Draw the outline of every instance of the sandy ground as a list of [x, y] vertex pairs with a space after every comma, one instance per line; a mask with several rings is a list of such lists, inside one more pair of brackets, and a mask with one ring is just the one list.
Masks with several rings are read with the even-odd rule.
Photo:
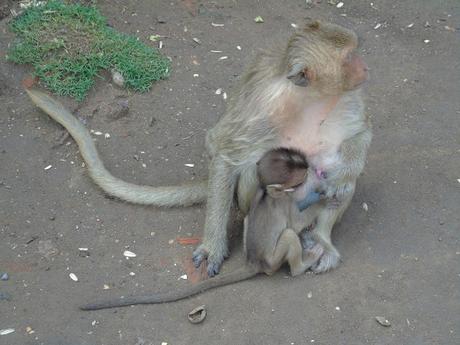
[[[0, 21], [0, 206], [0, 272], [8, 272], [9, 280], [0, 282], [0, 329], [14, 328], [16, 332], [0, 336], [0, 344], [90, 345], [215, 344], [460, 344], [460, 97], [460, 3], [456, 0], [432, 1], [345, 1], [340, 9], [324, 0], [307, 9], [304, 1], [201, 1], [199, 6], [190, 1], [97, 1], [99, 7], [116, 29], [135, 35], [148, 44], [150, 34], [163, 34], [163, 52], [173, 59], [171, 78], [156, 84], [148, 94], [136, 94], [118, 89], [102, 77], [83, 103], [62, 99], [91, 129], [111, 135], [95, 137], [102, 157], [113, 174], [132, 182], [159, 185], [207, 177], [207, 160], [204, 150], [204, 133], [223, 115], [226, 101], [214, 91], [220, 87], [229, 94], [254, 52], [278, 37], [288, 37], [293, 30], [291, 23], [301, 24], [307, 18], [324, 18], [355, 29], [362, 39], [362, 52], [371, 69], [372, 80], [366, 85], [367, 110], [373, 120], [374, 140], [353, 203], [332, 236], [344, 258], [340, 268], [323, 275], [308, 274], [292, 279], [284, 269], [273, 277], [261, 277], [170, 305], [140, 306], [95, 312], [81, 312], [78, 306], [99, 296], [114, 296], [172, 289], [191, 283], [178, 278], [186, 272], [193, 245], [179, 245], [177, 237], [196, 237], [202, 234], [204, 211], [202, 207], [167, 210], [131, 205], [107, 197], [89, 180], [76, 146], [63, 129], [34, 107], [24, 93], [20, 82], [31, 73], [31, 68], [5, 63], [4, 54], [13, 37], [6, 28], [11, 15]], [[241, 237], [235, 232], [231, 258], [225, 262], [224, 273], [241, 264]], [[201, 325], [191, 325], [185, 315], [201, 303], [207, 305], [208, 317]], [[129, 103], [129, 113], [118, 114], [119, 101]], [[377, 315], [388, 319], [392, 327], [383, 327], [375, 321]], [[122, 254], [127, 249], [138, 255], [128, 261]], [[79, 253], [80, 246], [90, 248], [87, 258]], [[258, 14], [266, 21], [260, 25], [253, 21]], [[78, 283], [69, 278], [70, 272], [78, 276]], [[211, 26], [212, 22], [226, 24], [222, 27]]]

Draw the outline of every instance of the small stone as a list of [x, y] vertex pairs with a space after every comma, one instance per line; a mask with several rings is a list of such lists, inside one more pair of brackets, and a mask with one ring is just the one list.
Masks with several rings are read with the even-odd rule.
[[130, 272], [129, 275], [131, 276], [135, 276], [135, 272]]
[[124, 256], [128, 258], [132, 258], [137, 256], [136, 254], [130, 251], [126, 250], [123, 253]]
[[170, 245], [174, 243], [174, 240], [172, 239], [167, 242], [170, 244]]
[[188, 278], [187, 274], [185, 274], [181, 276], [180, 275], [179, 279], [185, 280], [189, 279]]
[[107, 290], [110, 289], [110, 286], [106, 284], [103, 285], [103, 290]]
[[29, 326], [26, 327], [26, 331], [28, 334], [32, 334], [36, 332]]
[[167, 23], [166, 19], [163, 17], [159, 16], [158, 15], [156, 19], [158, 23], [162, 24]]
[[125, 83], [124, 79], [121, 73], [117, 71], [113, 70], [115, 71], [112, 71], [112, 80], [114, 84], [122, 88], [124, 87], [124, 83]]
[[424, 43], [426, 43], [426, 44], [430, 42], [430, 40], [426, 39], [425, 38]]
[[307, 298], [310, 298], [308, 299], [312, 298], [312, 292], [311, 291], [307, 293]]
[[189, 163], [185, 164], [183, 164], [187, 167], [188, 167], [192, 168], [196, 165]]
[[0, 276], [0, 280], [5, 281], [9, 280], [9, 277], [8, 273], [4, 272], [6, 273], [2, 273]]
[[15, 329], [11, 328], [6, 328], [8, 329], [1, 329], [0, 331], [0, 335], [7, 335], [11, 333], [15, 332]]
[[334, 308], [338, 311], [340, 311], [341, 310], [339, 306], [337, 306]]
[[70, 273], [69, 276], [73, 281], [77, 282], [78, 280], [78, 278], [74, 273]]
[[191, 39], [198, 44], [201, 44], [201, 40], [195, 37]]
[[79, 256], [82, 257], [89, 257], [90, 255], [88, 248], [78, 248], [79, 252]]
[[45, 167], [44, 170], [49, 170], [52, 166], [53, 165], [49, 165]]
[[338, 8], [340, 8], [344, 6], [344, 3], [343, 2], [339, 2], [336, 6]]
[[260, 16], [258, 16], [254, 18], [254, 21], [257, 23], [263, 23], [264, 21], [264, 19]]
[[363, 202], [362, 204], [362, 208], [367, 212], [369, 208], [368, 207], [367, 203]]
[[385, 327], [390, 327], [391, 325], [391, 323], [384, 317], [380, 316], [376, 316], [375, 318], [377, 322], [381, 325]]
[[218, 88], [215, 92], [216, 95], [221, 95], [222, 93], [222, 88]]

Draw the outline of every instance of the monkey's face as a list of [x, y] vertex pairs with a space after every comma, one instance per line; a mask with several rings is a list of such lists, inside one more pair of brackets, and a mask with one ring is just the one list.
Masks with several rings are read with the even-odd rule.
[[351, 31], [336, 25], [325, 23], [315, 22], [306, 26], [304, 30], [297, 32], [291, 39], [288, 45], [288, 71], [287, 76], [295, 85], [306, 88], [306, 92], [315, 92], [326, 95], [338, 95], [344, 92], [359, 88], [368, 78], [368, 68], [366, 64], [356, 51], [358, 43], [357, 35]]

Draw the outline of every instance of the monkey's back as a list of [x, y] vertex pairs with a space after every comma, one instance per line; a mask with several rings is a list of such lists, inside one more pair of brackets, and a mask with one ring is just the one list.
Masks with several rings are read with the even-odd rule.
[[266, 257], [272, 257], [281, 234], [289, 226], [289, 219], [292, 211], [293, 201], [289, 196], [283, 196], [279, 198], [273, 198], [265, 194], [263, 190], [259, 188], [254, 198], [247, 218], [245, 232], [245, 248], [247, 261], [262, 268], [265, 267]]

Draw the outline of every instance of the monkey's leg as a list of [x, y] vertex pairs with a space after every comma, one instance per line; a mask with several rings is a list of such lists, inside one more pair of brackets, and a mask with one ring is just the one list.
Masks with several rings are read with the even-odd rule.
[[343, 200], [338, 208], [330, 208], [326, 205], [318, 212], [317, 223], [312, 233], [312, 235], [316, 241], [324, 247], [324, 253], [316, 265], [311, 269], [316, 273], [325, 272], [337, 266], [340, 260], [340, 254], [331, 241], [331, 232], [334, 225], [340, 216], [341, 216], [348, 206], [352, 198], [351, 194], [347, 199]]
[[299, 275], [305, 272], [312, 264], [316, 262], [318, 258], [312, 259], [311, 257], [304, 261], [303, 258], [303, 251], [299, 237], [295, 231], [291, 229], [285, 229], [281, 235], [274, 251], [273, 257], [269, 260], [267, 260], [270, 266], [272, 271], [276, 271], [282, 264], [286, 260], [289, 264], [292, 277]]
[[193, 260], [196, 267], [200, 265], [203, 260], [207, 258], [207, 268], [208, 276], [212, 277], [217, 274], [224, 259], [228, 255], [227, 240], [227, 225], [232, 204], [236, 179], [236, 175], [229, 164], [222, 160], [219, 156], [215, 156], [210, 163], [209, 173], [208, 194], [206, 216], [204, 231], [204, 235], [202, 243], [193, 253]]

